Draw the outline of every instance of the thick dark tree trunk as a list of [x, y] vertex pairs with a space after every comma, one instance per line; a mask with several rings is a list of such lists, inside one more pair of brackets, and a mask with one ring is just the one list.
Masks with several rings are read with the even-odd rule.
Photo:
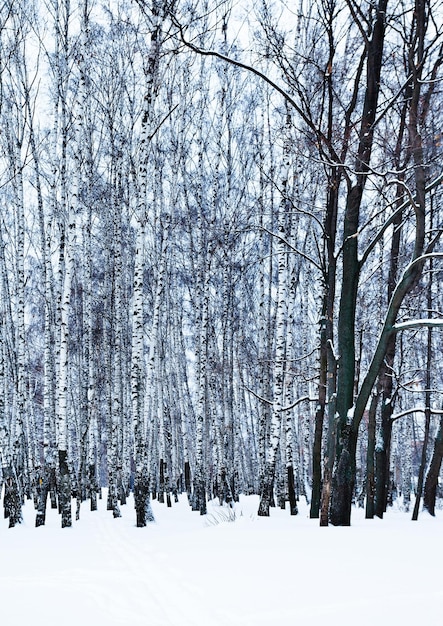
[[340, 307], [338, 325], [338, 346], [340, 357], [338, 364], [336, 409], [338, 416], [336, 440], [335, 462], [331, 490], [331, 501], [330, 520], [333, 525], [350, 525], [350, 515], [352, 500], [352, 495], [355, 482], [355, 445], [351, 450], [350, 439], [352, 418], [349, 414], [354, 398], [355, 364], [355, 337], [356, 303], [359, 275], [359, 265], [357, 255], [357, 239], [354, 235], [358, 230], [358, 217], [363, 187], [361, 183], [352, 188], [347, 199], [343, 252], [343, 283], [340, 301]]
[[15, 472], [12, 467], [7, 467], [3, 472], [5, 486], [5, 490], [3, 503], [4, 507], [4, 515], [5, 519], [9, 518], [9, 528], [14, 527], [22, 521], [21, 502], [19, 487], [17, 483]]
[[150, 503], [149, 482], [146, 471], [141, 471], [136, 473], [134, 484], [134, 496], [136, 516], [136, 527], [145, 527], [148, 522], [154, 521], [154, 517], [152, 511]]
[[[326, 404], [328, 404], [328, 416], [331, 417], [331, 412], [335, 412], [335, 403], [336, 367], [335, 358], [332, 347], [334, 343], [334, 325], [333, 327], [337, 263], [335, 253], [339, 191], [341, 175], [337, 168], [333, 168], [329, 181], [326, 213], [324, 227], [327, 252], [327, 271], [324, 278], [324, 288], [320, 334], [320, 376], [318, 392], [318, 406], [316, 411], [312, 465], [312, 488], [310, 512], [310, 518], [316, 518], [321, 517], [320, 525], [327, 525], [328, 519], [331, 474], [326, 466], [332, 463], [332, 456], [325, 460], [325, 475], [322, 480], [322, 439]], [[333, 428], [328, 428], [328, 448], [331, 452], [335, 445]], [[332, 116], [328, 122], [332, 133]], [[320, 508], [326, 509], [326, 514], [320, 514]]]
[[425, 411], [425, 428], [421, 459], [417, 482], [416, 498], [413, 511], [412, 520], [415, 521], [418, 519], [420, 504], [423, 491], [423, 487], [427, 460], [427, 450], [429, 442], [430, 433], [431, 413], [428, 405]]
[[[326, 325], [326, 320], [324, 317], [321, 322], [322, 326], [320, 333], [320, 370], [319, 393], [319, 400], [317, 409], [315, 415], [315, 422], [314, 439], [312, 457], [312, 486], [310, 512], [310, 517], [314, 519], [319, 518], [322, 486], [322, 473], [321, 469], [322, 455], [322, 449], [323, 427], [325, 411], [326, 397], [327, 367]], [[289, 468], [288, 466], [288, 482], [289, 480]], [[293, 469], [291, 465], [292, 475], [293, 480]]]
[[[431, 369], [433, 365], [432, 336], [432, 329], [428, 327], [427, 334], [427, 362], [426, 366], [425, 395], [425, 430], [421, 461], [419, 471], [417, 485], [417, 490], [412, 519], [415, 522], [418, 518], [420, 505], [423, 489], [427, 459], [427, 450], [430, 436], [431, 414], [432, 382]], [[432, 272], [433, 266], [431, 258], [430, 263], [430, 270], [427, 293], [427, 309], [430, 315], [433, 308], [432, 287]], [[432, 209], [431, 211], [431, 228], [432, 226]]]
[[95, 463], [90, 465], [89, 466], [88, 475], [89, 480], [88, 481], [89, 488], [90, 506], [91, 511], [97, 511], [97, 496], [98, 488], [96, 476], [96, 467]]
[[160, 458], [159, 471], [159, 483], [158, 498], [158, 502], [163, 503], [164, 503], [165, 485], [165, 469], [164, 460]]
[[66, 450], [59, 450], [59, 483], [58, 487], [59, 501], [59, 508], [61, 515], [61, 524], [63, 528], [72, 526], [71, 501], [71, 482]]
[[328, 458], [325, 463], [325, 467], [323, 479], [322, 494], [321, 499], [320, 522], [320, 526], [324, 527], [329, 525], [329, 514], [331, 491], [332, 479], [332, 475], [329, 466]]
[[376, 465], [375, 463], [376, 475], [375, 504], [374, 514], [382, 520], [383, 515], [387, 508], [389, 488], [389, 477], [390, 455], [392, 428], [393, 423], [391, 417], [391, 411], [382, 411], [382, 417], [381, 430], [379, 440], [376, 449]]
[[314, 519], [319, 518], [320, 514], [321, 495], [322, 487], [321, 458], [321, 449], [323, 425], [324, 413], [316, 412], [315, 425], [312, 466], [312, 487], [310, 511], [310, 517]]
[[42, 469], [41, 475], [38, 477], [37, 494], [37, 511], [35, 524], [36, 528], [45, 524], [47, 500], [49, 492], [50, 483], [49, 471], [50, 471], [46, 464], [45, 464]]
[[232, 506], [233, 497], [230, 484], [228, 480], [226, 469], [223, 467], [220, 473], [221, 485], [220, 487], [221, 491], [221, 505], [224, 501], [231, 506]]
[[[328, 399], [327, 412], [328, 410], [328, 430], [324, 463], [320, 517], [320, 526], [327, 526], [329, 523], [329, 513], [332, 484], [332, 477], [336, 446], [336, 393], [337, 364], [335, 358], [331, 340], [328, 345], [327, 393]], [[330, 324], [332, 333], [332, 316], [328, 323]]]
[[123, 475], [123, 469], [124, 468], [120, 467], [117, 476], [117, 489], [118, 499], [121, 505], [126, 505], [128, 492], [124, 484]]
[[268, 517], [269, 513], [270, 506], [274, 506], [273, 497], [273, 491], [274, 477], [270, 473], [267, 469], [263, 480], [262, 491], [258, 511], [258, 515]]
[[290, 515], [297, 515], [298, 511], [295, 491], [294, 472], [292, 464], [290, 464], [287, 468], [288, 493], [289, 498], [290, 510]]
[[58, 508], [57, 495], [57, 482], [56, 469], [54, 465], [51, 465], [49, 479], [49, 491], [51, 507], [54, 510]]
[[330, 523], [336, 526], [349, 526], [351, 518], [351, 511], [356, 475], [355, 457], [356, 451], [357, 433], [348, 426], [341, 432], [343, 445], [336, 469], [333, 476], [332, 485], [330, 513]]
[[430, 420], [431, 414], [429, 409], [427, 406], [426, 410], [425, 421], [425, 431], [420, 464], [417, 483], [416, 499], [415, 501], [412, 518], [413, 522], [418, 520], [420, 504], [423, 491], [423, 485], [424, 481], [425, 471], [427, 460], [427, 450], [429, 441], [430, 429]]
[[374, 516], [375, 479], [375, 463], [374, 461], [376, 437], [376, 413], [378, 401], [378, 393], [373, 395], [369, 411], [368, 422], [368, 437], [366, 463], [366, 508], [365, 517], [371, 520]]
[[443, 417], [441, 417], [434, 445], [434, 449], [427, 475], [424, 487], [424, 499], [423, 503], [424, 509], [428, 511], [433, 516], [435, 516], [435, 510], [438, 482], [443, 456]]
[[187, 461], [186, 460], [184, 469], [185, 473], [185, 487], [187, 494], [188, 498], [188, 502], [190, 502], [191, 498], [192, 491], [191, 486], [191, 473], [189, 461]]
[[206, 493], [205, 482], [203, 478], [199, 477], [194, 480], [194, 487], [192, 509], [194, 511], [199, 511], [201, 515], [205, 515], [207, 513], [206, 498]]
[[[375, 481], [375, 499], [372, 505], [374, 515], [381, 518], [386, 510], [389, 487], [389, 464], [392, 424], [394, 380], [392, 374], [397, 344], [396, 335], [392, 334], [387, 341], [386, 352], [380, 372], [376, 391], [382, 393], [380, 449], [376, 450]], [[391, 246], [387, 296], [389, 302], [393, 295], [396, 285], [398, 269], [398, 260], [401, 237], [401, 225], [403, 212], [399, 212], [394, 221], [394, 231]], [[397, 190], [399, 205], [402, 201], [404, 190], [400, 184]], [[368, 455], [369, 453], [369, 442], [368, 444]]]

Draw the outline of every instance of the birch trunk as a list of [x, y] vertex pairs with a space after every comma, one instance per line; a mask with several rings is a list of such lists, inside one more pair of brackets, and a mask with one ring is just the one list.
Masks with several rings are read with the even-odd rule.
[[59, 496], [59, 508], [62, 517], [61, 521], [62, 527], [68, 527], [72, 525], [71, 512], [71, 485], [70, 470], [68, 460], [68, 405], [69, 347], [69, 318], [72, 282], [74, 269], [73, 250], [75, 239], [76, 224], [74, 212], [69, 210], [66, 228], [64, 273], [61, 277], [62, 283], [62, 294], [60, 306], [60, 338], [59, 342], [60, 348], [59, 373], [57, 392], [57, 415], [59, 478], [58, 492]]
[[117, 205], [115, 198], [112, 206], [113, 214], [112, 218], [113, 224], [113, 259], [112, 263], [113, 285], [112, 292], [113, 327], [111, 332], [112, 344], [110, 348], [111, 386], [111, 402], [108, 432], [108, 510], [112, 510], [114, 518], [121, 517], [118, 501], [122, 480], [122, 465], [121, 450], [119, 444], [121, 436], [123, 417], [122, 361], [122, 250], [121, 209]]
[[13, 196], [15, 212], [15, 266], [16, 276], [15, 297], [16, 335], [14, 339], [16, 354], [16, 376], [15, 405], [13, 409], [10, 431], [11, 445], [10, 467], [6, 470], [5, 491], [5, 514], [9, 519], [9, 527], [13, 527], [22, 521], [21, 508], [28, 481], [28, 466], [27, 451], [25, 443], [27, 414], [25, 387], [25, 276], [24, 257], [25, 235], [25, 222], [21, 149], [23, 140], [23, 121], [21, 113], [17, 114], [16, 128], [12, 126], [13, 115], [12, 104], [9, 117], [10, 124], [6, 126], [7, 149], [10, 167], [13, 174]]
[[135, 464], [134, 493], [137, 527], [144, 527], [150, 519], [149, 482], [147, 468], [146, 431], [144, 415], [144, 379], [145, 375], [144, 358], [143, 286], [144, 258], [144, 223], [138, 223], [133, 288], [132, 327], [131, 383], [132, 399], [132, 415], [134, 431], [135, 453]]
[[148, 186], [148, 169], [151, 143], [154, 133], [154, 105], [159, 82], [159, 71], [161, 42], [161, 31], [166, 12], [166, 4], [154, 0], [151, 5], [150, 43], [144, 69], [146, 84], [142, 115], [137, 178], [138, 188], [137, 208], [138, 234], [134, 276], [133, 307], [132, 370], [131, 376], [133, 419], [135, 424], [136, 470], [134, 486], [135, 504], [137, 516], [137, 526], [145, 526], [147, 521], [153, 520], [149, 497], [149, 478], [147, 440], [147, 428], [143, 396], [144, 390], [144, 344], [143, 335], [144, 331], [143, 310], [143, 274], [144, 266], [143, 249], [144, 229], [148, 216], [147, 196]]
[[[199, 510], [201, 515], [206, 514], [206, 490], [205, 453], [205, 437], [207, 406], [207, 369], [209, 326], [209, 270], [207, 263], [205, 252], [203, 254], [201, 273], [199, 281], [201, 294], [199, 298], [201, 320], [200, 318], [198, 341], [198, 390], [196, 412], [196, 437], [195, 460], [194, 486], [193, 503], [192, 510]], [[202, 231], [202, 225], [200, 221], [200, 234]]]
[[[163, 390], [164, 380], [159, 335], [161, 318], [164, 301], [164, 296], [170, 222], [170, 215], [164, 214], [161, 218], [161, 226], [162, 230], [153, 307], [153, 316], [150, 330], [146, 389], [147, 393], [146, 406], [146, 431], [145, 436], [148, 441], [152, 438], [153, 431], [159, 429], [160, 469], [161, 487], [159, 491], [159, 500], [163, 500], [165, 488], [165, 471], [167, 471], [166, 452], [167, 447], [165, 437], [165, 421], [163, 401]], [[155, 450], [151, 449], [151, 459]], [[151, 433], [147, 432], [150, 427]]]
[[279, 449], [284, 393], [284, 389], [286, 354], [287, 295], [287, 257], [285, 245], [282, 241], [285, 237], [284, 215], [280, 211], [278, 233], [279, 237], [276, 248], [278, 256], [278, 283], [276, 325], [276, 342], [274, 362], [274, 389], [270, 431], [270, 441], [266, 461], [264, 481], [258, 512], [259, 516], [269, 516], [269, 508], [271, 504], [278, 450]]

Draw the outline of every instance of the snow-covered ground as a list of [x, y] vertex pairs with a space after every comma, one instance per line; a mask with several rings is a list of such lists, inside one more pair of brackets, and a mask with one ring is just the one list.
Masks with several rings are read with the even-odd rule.
[[352, 528], [320, 528], [317, 522], [308, 519], [306, 507], [301, 506], [300, 514], [292, 519], [287, 511], [273, 510], [269, 519], [256, 517], [257, 497], [244, 497], [235, 508], [235, 521], [222, 521], [228, 511], [210, 503], [208, 517], [190, 511], [185, 498], [171, 508], [152, 502], [157, 522], [143, 529], [135, 528], [132, 501], [122, 509], [122, 518], [114, 520], [101, 499], [99, 512], [92, 513], [83, 505], [80, 520], [70, 529], [61, 529], [57, 513], [49, 510], [47, 526], [34, 529], [34, 512], [31, 504], [25, 507], [23, 524], [10, 531], [6, 520], [0, 519], [0, 624], [7, 626], [276, 626], [293, 625], [308, 626], [387, 625], [442, 626], [443, 577], [443, 519], [421, 515], [419, 522], [410, 522], [410, 515], [392, 510], [384, 520], [365, 521], [361, 511], [355, 511]]

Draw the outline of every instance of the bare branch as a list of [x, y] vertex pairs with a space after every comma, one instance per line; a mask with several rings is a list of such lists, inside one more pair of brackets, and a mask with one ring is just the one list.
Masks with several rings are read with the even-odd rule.
[[428, 412], [435, 415], [443, 415], [443, 410], [434, 409], [427, 407], [428, 408], [422, 407], [414, 407], [409, 409], [408, 409], [394, 415], [390, 418], [392, 422], [397, 420], [407, 415], [415, 413], [424, 413]]
[[316, 267], [319, 271], [323, 272], [323, 269], [320, 264], [297, 248], [296, 248], [286, 239], [277, 233], [273, 232], [262, 226], [258, 226], [259, 229], [278, 239], [288, 247], [289, 249], [303, 257], [306, 260]]
[[299, 404], [302, 402], [306, 401], [313, 402], [318, 402], [318, 398], [311, 398], [308, 396], [304, 396], [300, 398], [299, 398], [290, 405], [285, 407], [282, 407], [281, 411], [284, 412], [284, 411], [288, 411], [294, 408]]
[[[280, 409], [281, 412], [285, 412], [291, 410], [301, 403], [305, 401], [314, 402], [318, 402], [318, 398], [310, 398], [310, 396], [302, 396], [296, 400], [290, 405]], [[274, 402], [263, 397], [259, 395], [247, 386], [243, 386], [244, 389], [249, 392], [260, 401], [272, 406], [274, 405]]]
[[179, 104], [176, 104], [166, 115], [159, 123], [152, 133], [150, 133], [148, 137], [149, 140], [152, 140], [153, 138], [160, 129], [162, 126], [179, 106]]
[[191, 50], [200, 55], [213, 57], [245, 70], [257, 76], [278, 92], [284, 99], [288, 103], [293, 107], [307, 125], [328, 148], [332, 158], [338, 164], [340, 161], [339, 157], [333, 148], [331, 144], [306, 112], [286, 90], [264, 73], [253, 66], [213, 50], [202, 49], [186, 39], [183, 27], [171, 12], [170, 17], [174, 25], [178, 30], [182, 43]]
[[243, 386], [244, 389], [250, 393], [260, 401], [265, 403], [271, 406], [273, 406], [274, 402], [263, 397], [259, 395], [247, 386]]
[[[360, 260], [360, 267], [362, 267], [373, 250], [388, 228], [393, 222], [398, 214], [402, 212], [406, 208], [411, 205], [413, 199], [410, 198], [404, 201], [391, 215], [380, 229], [377, 234], [369, 244], [367, 247]], [[425, 188], [425, 193], [428, 193], [443, 183], [443, 172]]]

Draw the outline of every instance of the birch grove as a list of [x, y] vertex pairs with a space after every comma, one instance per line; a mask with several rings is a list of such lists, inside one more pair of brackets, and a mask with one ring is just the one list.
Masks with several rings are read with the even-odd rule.
[[290, 11], [284, 2], [183, 2], [179, 0], [60, 0], [6, 0], [0, 9], [0, 480], [4, 511], [11, 527], [20, 523], [24, 498], [34, 499], [37, 527], [45, 523], [47, 505], [59, 510], [63, 528], [78, 521], [85, 500], [94, 511], [105, 488], [109, 513], [117, 518], [132, 493], [137, 527], [146, 527], [152, 519], [151, 498], [172, 506], [183, 495], [197, 514], [205, 515], [210, 499], [229, 509], [244, 494], [258, 496], [258, 515], [269, 516], [277, 504], [296, 517], [301, 497], [321, 524], [350, 525], [352, 506], [365, 506], [366, 516], [382, 518], [392, 502], [417, 519], [422, 506], [433, 515], [441, 503], [442, 420], [441, 411], [442, 280], [443, 152], [441, 98], [443, 47], [441, 0], [380, 1], [362, 6], [352, 0], [297, 2]]

